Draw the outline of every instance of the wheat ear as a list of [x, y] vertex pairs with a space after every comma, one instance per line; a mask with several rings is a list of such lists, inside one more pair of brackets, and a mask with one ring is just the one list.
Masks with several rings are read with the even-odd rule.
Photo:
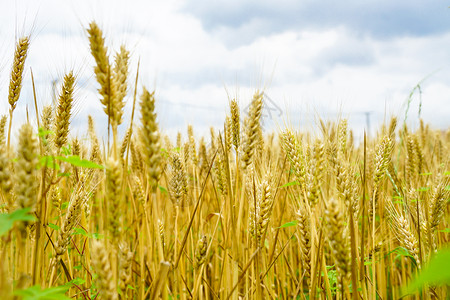
[[244, 122], [245, 128], [244, 142], [242, 150], [242, 154], [241, 159], [242, 163], [242, 167], [245, 171], [248, 166], [252, 161], [252, 158], [258, 138], [258, 130], [261, 125], [260, 120], [262, 112], [263, 100], [263, 92], [256, 92], [253, 97], [249, 110], [249, 113]]
[[161, 174], [160, 165], [161, 158], [160, 151], [161, 153], [160, 136], [156, 120], [155, 103], [154, 92], [151, 93], [144, 87], [141, 97], [141, 114], [142, 130], [140, 136], [143, 147], [149, 182], [153, 190], [157, 188], [158, 181]]
[[240, 143], [240, 113], [238, 104], [236, 100], [237, 99], [233, 99], [230, 104], [231, 120], [232, 141], [232, 143], [234, 146], [236, 151], [238, 150]]
[[96, 240], [92, 240], [92, 245], [91, 256], [92, 262], [94, 269], [98, 276], [97, 283], [99, 295], [99, 299], [104, 299], [117, 300], [118, 298], [116, 289], [116, 285], [114, 282], [108, 255], [106, 248], [102, 242]]
[[69, 72], [64, 78], [64, 80], [58, 102], [58, 106], [57, 111], [55, 129], [56, 127], [55, 144], [59, 152], [60, 150], [67, 142], [69, 131], [71, 112], [73, 101], [73, 95], [75, 80], [75, 78], [72, 72]]
[[38, 162], [37, 152], [38, 153], [37, 139], [30, 124], [26, 123], [20, 128], [18, 149], [15, 178], [16, 183], [15, 187], [16, 201], [20, 209], [21, 208], [31, 208], [30, 213], [34, 212], [36, 207], [37, 182], [36, 177], [36, 166]]
[[12, 122], [13, 111], [15, 110], [20, 94], [22, 86], [23, 75], [25, 62], [28, 52], [30, 41], [29, 37], [21, 37], [17, 43], [14, 55], [14, 60], [12, 69], [11, 74], [8, 97], [8, 101], [10, 105], [10, 109], [9, 112], [10, 116], [8, 133], [7, 148], [9, 151], [10, 143], [10, 138]]
[[339, 203], [335, 198], [331, 198], [327, 203], [327, 207], [325, 212], [326, 226], [330, 249], [335, 261], [337, 269], [344, 278], [348, 277], [350, 273], [350, 246], [348, 238], [348, 232], [344, 224], [344, 216], [341, 210]]
[[129, 62], [129, 52], [123, 44], [118, 52], [115, 57], [115, 63], [113, 76], [112, 81], [112, 85], [116, 90], [114, 94], [115, 97], [112, 99], [111, 104], [110, 112], [111, 114], [110, 119], [113, 129], [122, 123], [123, 109], [125, 105], [124, 99], [127, 93], [127, 89], [128, 87], [127, 82]]

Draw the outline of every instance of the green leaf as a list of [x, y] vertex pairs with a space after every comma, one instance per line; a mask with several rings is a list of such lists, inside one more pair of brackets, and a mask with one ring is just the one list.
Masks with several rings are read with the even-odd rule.
[[90, 237], [94, 239], [100, 239], [104, 237], [104, 235], [99, 233], [94, 233], [90, 234]]
[[412, 256], [406, 248], [402, 247], [398, 247], [393, 250], [389, 252], [385, 255], [385, 257], [393, 253], [397, 254], [396, 255], [395, 260], [397, 260], [401, 258], [402, 257], [407, 257], [411, 259], [416, 266], [417, 266], [417, 263], [414, 257], [415, 256]]
[[419, 187], [421, 188], [417, 189], [417, 191], [422, 192], [428, 191], [430, 188], [428, 187]]
[[70, 177], [71, 173], [69, 172], [65, 172], [63, 173], [58, 173], [57, 176], [60, 177]]
[[50, 130], [44, 130], [44, 129], [40, 127], [38, 131], [38, 135], [42, 141], [44, 145], [48, 145], [48, 142], [47, 137], [54, 134], [54, 132]]
[[409, 257], [413, 258], [413, 257], [406, 248], [402, 247], [398, 247], [391, 252], [389, 253], [395, 252], [397, 254], [396, 259], [400, 258], [401, 257]]
[[85, 230], [82, 228], [78, 228], [80, 227], [76, 228], [75, 228], [73, 233], [71, 234], [74, 235], [80, 234], [82, 235], [89, 238], [98, 239], [103, 238], [104, 236], [103, 234], [95, 233], [89, 233]]
[[41, 156], [39, 160], [39, 167], [41, 168], [45, 167], [46, 168], [58, 170], [60, 170], [60, 166], [59, 165], [53, 156]]
[[75, 235], [80, 234], [86, 237], [88, 237], [88, 235], [86, 231], [82, 228], [75, 228], [73, 234], [71, 235]]
[[444, 228], [446, 229], [440, 230], [440, 232], [449, 233], [450, 233], [450, 228]]
[[287, 183], [279, 187], [280, 188], [288, 187], [291, 186], [295, 185], [299, 185], [299, 182], [297, 181], [294, 181]]
[[283, 228], [295, 226], [298, 224], [298, 221], [296, 220], [292, 221], [291, 221], [284, 224], [279, 227], [276, 228]]
[[34, 221], [35, 217], [29, 214], [30, 208], [23, 208], [25, 209], [20, 209], [8, 214], [9, 213], [6, 213], [0, 214], [0, 236], [2, 236], [5, 234], [12, 228], [15, 221]]
[[35, 285], [26, 289], [18, 290], [14, 291], [14, 295], [18, 296], [22, 296], [22, 300], [71, 300], [71, 298], [67, 297], [65, 294], [69, 288], [68, 286], [62, 286], [54, 287], [42, 290], [39, 285]]
[[71, 152], [71, 148], [70, 144], [66, 147], [62, 147], [61, 150], [62, 154], [66, 156], [69, 156], [70, 155], [72, 151]]
[[79, 156], [74, 155], [66, 157], [60, 156], [55, 157], [59, 160], [72, 164], [73, 166], [86, 168], [95, 169], [104, 169], [104, 166], [96, 164], [96, 163], [87, 160], [83, 160], [78, 157]]
[[413, 282], [409, 284], [406, 290], [407, 293], [412, 293], [423, 286], [425, 284], [430, 284], [434, 286], [441, 285], [450, 285], [450, 248], [449, 248], [439, 250], [437, 254], [433, 257], [431, 259], [426, 267], [421, 271]]
[[85, 279], [81, 278], [76, 278], [69, 282], [70, 283], [76, 285], [81, 285], [85, 283], [86, 281]]
[[166, 150], [168, 149], [162, 148], [159, 150], [161, 151], [161, 155], [164, 157], [168, 157], [169, 156], [169, 152]]
[[48, 226], [52, 229], [56, 231], [60, 230], [60, 227], [58, 225], [51, 223], [49, 223]]
[[162, 186], [158, 186], [160, 190], [162, 193], [167, 195], [168, 194], [167, 189]]
[[426, 173], [421, 173], [418, 175], [424, 176], [428, 176], [433, 174], [430, 172]]
[[41, 126], [38, 131], [38, 136], [41, 137], [46, 137], [44, 136], [55, 134], [54, 131], [48, 130], [44, 130]]

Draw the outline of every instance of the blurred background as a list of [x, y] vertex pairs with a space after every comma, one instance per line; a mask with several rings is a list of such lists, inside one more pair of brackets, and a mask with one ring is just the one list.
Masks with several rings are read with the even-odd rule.
[[334, 120], [346, 117], [358, 140], [365, 129], [372, 134], [384, 120], [396, 115], [402, 123], [405, 118], [409, 126], [416, 127], [421, 117], [434, 128], [447, 129], [450, 125], [450, 11], [448, 2], [411, 0], [343, 1], [253, 1], [221, 0], [217, 1], [179, 0], [157, 1], [95, 1], [17, 0], [2, 1], [0, 13], [0, 95], [0, 114], [7, 114], [9, 108], [7, 97], [15, 40], [22, 35], [32, 35], [22, 94], [15, 112], [15, 125], [25, 121], [27, 114], [35, 120], [30, 67], [34, 75], [39, 106], [51, 103], [59, 90], [60, 81], [66, 72], [74, 70], [77, 76], [76, 104], [71, 129], [74, 134], [83, 135], [86, 131], [88, 113], [94, 116], [98, 133], [106, 137], [107, 118], [100, 103], [85, 29], [93, 19], [103, 28], [111, 56], [124, 43], [132, 53], [128, 100], [122, 132], [126, 129], [130, 116], [138, 61], [140, 61], [138, 95], [143, 85], [156, 92], [158, 117], [162, 131], [173, 137], [179, 130], [185, 134], [187, 124], [193, 124], [196, 136], [209, 134], [209, 127], [222, 128], [230, 98], [237, 98], [244, 112], [257, 88], [265, 92], [264, 129], [269, 131], [291, 126], [315, 131], [319, 118]]

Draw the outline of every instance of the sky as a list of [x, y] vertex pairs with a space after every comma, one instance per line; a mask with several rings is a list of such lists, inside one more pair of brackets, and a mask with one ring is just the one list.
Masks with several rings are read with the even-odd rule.
[[94, 19], [103, 30], [111, 57], [124, 43], [131, 53], [130, 85], [125, 112], [125, 122], [120, 127], [123, 133], [130, 120], [135, 79], [139, 60], [138, 96], [143, 86], [156, 91], [156, 105], [161, 131], [173, 136], [179, 131], [186, 133], [187, 124], [192, 124], [197, 136], [208, 134], [210, 126], [221, 128], [229, 108], [229, 99], [237, 98], [244, 114], [253, 94], [262, 89], [266, 95], [263, 123], [265, 131], [278, 130], [289, 126], [300, 129], [316, 130], [319, 118], [334, 120], [345, 117], [358, 138], [366, 128], [373, 134], [379, 125], [393, 115], [404, 121], [409, 101], [407, 121], [410, 126], [417, 126], [419, 117], [436, 129], [448, 129], [450, 125], [450, 1], [389, 0], [345, 1], [281, 0], [277, 1], [235, 0], [200, 1], [196, 0], [126, 1], [1, 0], [0, 21], [0, 96], [4, 104], [0, 105], [0, 114], [8, 114], [7, 95], [15, 41], [19, 36], [31, 34], [31, 43], [21, 97], [14, 113], [14, 124], [25, 122], [27, 115], [34, 120], [35, 116], [31, 78], [33, 72], [39, 108], [51, 102], [54, 91], [58, 92], [64, 74], [73, 70], [77, 76], [76, 100], [71, 127], [73, 135], [85, 135], [88, 113], [94, 117], [99, 134], [105, 136], [107, 120], [97, 93], [98, 86], [93, 73], [94, 60], [90, 55], [86, 28]]

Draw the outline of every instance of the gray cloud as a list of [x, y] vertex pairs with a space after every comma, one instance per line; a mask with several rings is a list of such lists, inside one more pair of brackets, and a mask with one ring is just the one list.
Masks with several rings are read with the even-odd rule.
[[225, 32], [229, 35], [233, 35], [235, 39], [229, 40], [229, 47], [239, 43], [246, 44], [259, 37], [288, 30], [320, 30], [342, 26], [361, 35], [368, 35], [379, 38], [392, 38], [405, 35], [414, 36], [421, 36], [445, 32], [450, 29], [450, 11], [445, 3], [438, 1], [403, 0], [399, 1], [362, 1], [353, 0], [342, 2], [329, 0], [323, 1], [222, 1], [200, 2], [196, 0], [189, 0], [183, 8], [184, 11], [189, 13], [200, 19], [206, 31], [218, 33]]

